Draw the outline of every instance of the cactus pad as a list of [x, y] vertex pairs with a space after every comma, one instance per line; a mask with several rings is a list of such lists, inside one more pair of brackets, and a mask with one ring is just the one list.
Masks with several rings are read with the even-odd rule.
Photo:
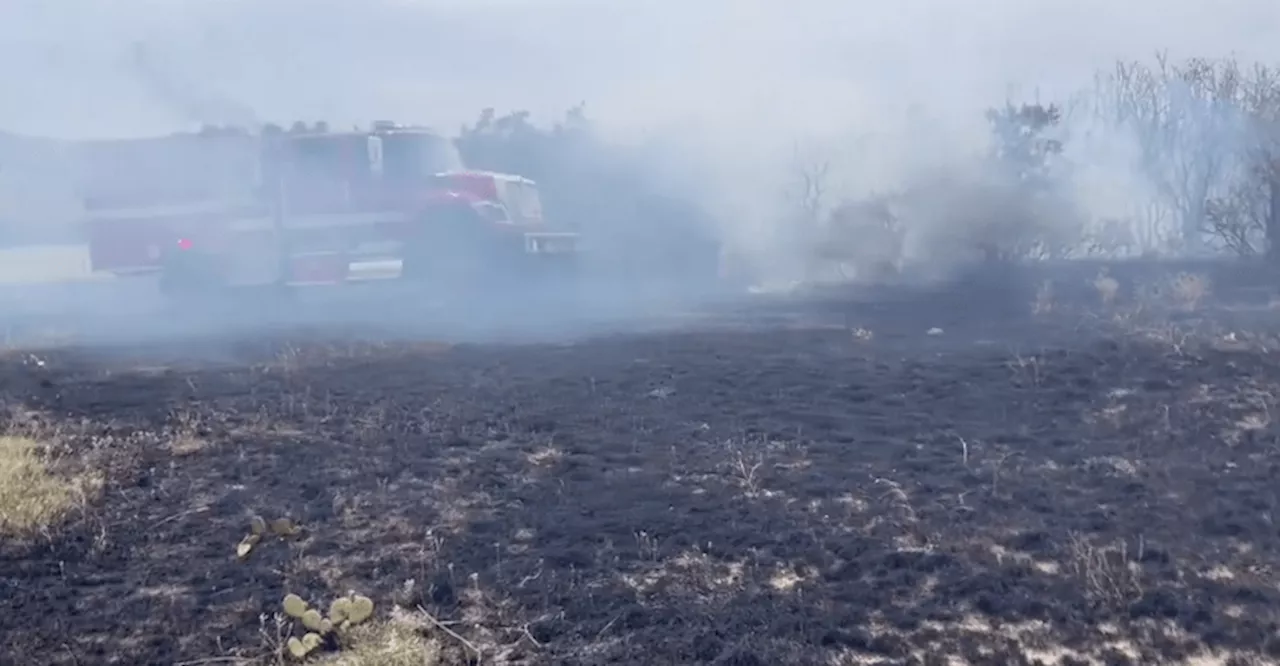
[[318, 634], [313, 632], [309, 632], [302, 637], [301, 642], [304, 648], [309, 652], [314, 651], [322, 645], [323, 641], [322, 637]]
[[298, 619], [302, 619], [307, 610], [307, 605], [305, 601], [298, 596], [293, 594], [289, 594], [283, 598], [283, 607], [286, 615]]
[[300, 530], [289, 518], [280, 518], [271, 521], [270, 526], [270, 531], [277, 536], [292, 536], [297, 534]]
[[302, 615], [300, 619], [304, 627], [311, 631], [316, 632], [321, 630], [323, 619], [318, 610], [312, 609], [307, 609]]
[[372, 616], [374, 609], [373, 601], [367, 597], [359, 595], [355, 595], [350, 602], [350, 607], [348, 611], [348, 619], [352, 625], [360, 624], [368, 619]]
[[311, 651], [306, 647], [302, 641], [295, 637], [290, 637], [286, 644], [289, 653], [296, 659], [303, 659]]
[[332, 602], [329, 611], [329, 619], [333, 625], [339, 625], [349, 617], [351, 605], [350, 599], [343, 597], [339, 597]]
[[261, 539], [260, 535], [256, 534], [248, 534], [236, 545], [236, 556], [242, 559], [248, 556], [254, 547]]

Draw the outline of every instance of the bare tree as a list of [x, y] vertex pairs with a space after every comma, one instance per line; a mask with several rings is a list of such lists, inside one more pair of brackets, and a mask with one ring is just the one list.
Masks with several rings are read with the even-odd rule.
[[827, 220], [832, 188], [832, 163], [825, 151], [816, 146], [804, 144], [798, 140], [793, 142], [789, 176], [782, 194], [786, 224], [777, 230], [781, 235], [775, 242], [791, 249], [791, 259], [798, 262], [797, 268], [805, 280], [821, 278], [834, 267], [842, 278], [847, 277], [839, 268], [848, 259], [846, 255], [849, 248], [841, 240], [829, 237]]
[[797, 223], [809, 232], [815, 231], [822, 223], [827, 210], [832, 166], [830, 160], [817, 154], [812, 150], [804, 150], [797, 141], [793, 146], [792, 181], [787, 193], [787, 197], [793, 208]]
[[1227, 184], [1222, 192], [1207, 199], [1205, 206], [1205, 229], [1227, 250], [1241, 257], [1256, 256], [1267, 250], [1268, 228], [1271, 215], [1272, 184], [1271, 169], [1263, 163], [1257, 163]]
[[1119, 62], [1112, 72], [1097, 77], [1096, 111], [1104, 121], [1131, 132], [1138, 144], [1142, 171], [1177, 225], [1185, 250], [1202, 250], [1211, 242], [1240, 254], [1255, 254], [1260, 249], [1268, 212], [1262, 212], [1268, 188], [1260, 187], [1259, 178], [1265, 182], [1275, 151], [1274, 135], [1265, 129], [1274, 123], [1280, 101], [1280, 80], [1275, 69], [1258, 64], [1249, 69], [1230, 59], [1216, 60], [1193, 58], [1174, 65], [1165, 54], [1158, 54], [1153, 65], [1137, 62]]

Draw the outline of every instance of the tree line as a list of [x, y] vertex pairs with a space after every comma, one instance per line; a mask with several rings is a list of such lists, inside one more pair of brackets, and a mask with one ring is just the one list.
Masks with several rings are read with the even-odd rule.
[[[1051, 104], [1010, 105], [989, 114], [995, 145], [1008, 152], [1015, 168], [1036, 169], [1046, 174], [1032, 188], [1066, 188], [1088, 167], [1109, 167], [1116, 193], [1124, 196], [1124, 205], [1093, 211], [1093, 219], [1085, 219], [1076, 251], [1163, 254], [1227, 253], [1243, 256], [1274, 254], [1280, 247], [1280, 70], [1262, 63], [1245, 64], [1235, 59], [1192, 58], [1177, 63], [1160, 53], [1149, 62], [1118, 62], [1112, 71], [1098, 73], [1092, 88], [1074, 98]], [[1029, 150], [1024, 144], [1055, 136], [1043, 151]], [[1087, 207], [1092, 201], [1076, 199]]]
[[[928, 173], [889, 191], [831, 201], [833, 174], [824, 160], [797, 166], [790, 195], [793, 213], [780, 223], [807, 227], [818, 254], [888, 253], [905, 226], [929, 216], [923, 205], [959, 219], [932, 228], [936, 245], [953, 247], [961, 234], [986, 255], [1038, 257], [1229, 254], [1243, 256], [1276, 254], [1280, 241], [1280, 67], [1222, 59], [1193, 58], [1177, 62], [1160, 53], [1147, 61], [1123, 61], [1096, 75], [1091, 87], [1063, 100], [1004, 103], [986, 110], [990, 152], [979, 157], [981, 178]], [[678, 200], [647, 192], [644, 170], [595, 134], [582, 106], [547, 128], [534, 125], [525, 111], [499, 115], [488, 109], [458, 135], [458, 146], [469, 165], [524, 173], [543, 182], [548, 208], [568, 219], [617, 219], [623, 212], [635, 225], [701, 223], [708, 215], [692, 190]]]

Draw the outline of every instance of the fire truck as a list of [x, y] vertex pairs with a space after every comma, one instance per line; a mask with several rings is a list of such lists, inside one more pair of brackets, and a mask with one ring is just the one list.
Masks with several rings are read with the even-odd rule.
[[451, 141], [426, 128], [378, 122], [368, 128], [334, 132], [322, 124], [250, 131], [217, 128], [156, 138], [88, 141], [75, 147], [92, 269], [123, 275], [153, 274], [167, 296], [185, 299], [232, 294], [286, 294], [305, 287], [340, 285], [368, 279], [410, 280], [460, 293], [512, 288], [570, 272], [581, 249], [578, 233], [547, 226], [536, 182], [518, 175], [465, 169]]

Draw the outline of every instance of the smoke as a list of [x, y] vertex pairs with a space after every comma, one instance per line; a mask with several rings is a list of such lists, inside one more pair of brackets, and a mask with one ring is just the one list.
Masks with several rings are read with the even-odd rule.
[[[918, 229], [963, 231], [968, 223], [947, 218], [958, 206], [974, 212], [1001, 205], [1008, 194], [972, 173], [983, 160], [991, 136], [982, 112], [1007, 100], [1067, 100], [1094, 85], [1095, 72], [1166, 49], [1171, 58], [1236, 56], [1243, 62], [1280, 62], [1280, 45], [1267, 30], [1278, 14], [1268, 0], [1224, 0], [1205, 12], [1202, 2], [998, 0], [976, 4], [923, 0], [865, 3], [830, 0], [653, 0], [627, 3], [569, 0], [213, 0], [202, 2], [61, 0], [7, 0], [0, 9], [0, 128], [21, 134], [72, 138], [157, 134], [204, 122], [245, 123], [325, 120], [338, 127], [384, 118], [431, 124], [447, 132], [474, 119], [481, 108], [528, 109], [536, 120], [548, 124], [582, 101], [601, 136], [644, 168], [652, 191], [696, 200], [706, 208], [720, 237], [767, 265], [788, 266], [778, 231], [794, 212], [796, 173], [807, 164], [829, 164], [825, 204], [891, 190], [939, 191], [913, 208]], [[1068, 161], [1075, 166], [1062, 229], [1088, 219], [1131, 218], [1161, 186], [1141, 136], [1123, 122], [1074, 109], [1064, 117]], [[911, 242], [922, 253], [948, 236], [931, 232]]]
[[122, 0], [107, 7], [92, 0], [10, 0], [3, 9], [0, 81], [28, 104], [5, 104], [0, 125], [22, 132], [57, 135], [150, 132], [158, 125], [186, 122], [185, 114], [160, 103], [132, 65], [139, 43], [187, 88], [245, 105], [264, 117], [323, 117], [340, 124], [384, 117], [423, 117], [446, 126], [470, 120], [481, 107], [526, 108], [545, 118], [585, 99], [599, 118], [621, 133], [677, 127], [740, 139], [753, 129], [758, 141], [783, 146], [798, 134], [878, 133], [916, 104], [958, 122], [1014, 89], [1051, 95], [1074, 91], [1117, 58], [1145, 57], [1160, 48], [1177, 56], [1238, 54], [1244, 60], [1274, 60], [1278, 48], [1262, 27], [1276, 10], [1261, 0], [1218, 3], [1210, 14], [1191, 3], [1068, 3], [996, 1], [972, 6], [926, 0], [854, 4], [824, 0], [711, 0], [700, 2], [597, 3], [586, 0], [321, 0], [223, 0], [175, 3], [158, 0]]

